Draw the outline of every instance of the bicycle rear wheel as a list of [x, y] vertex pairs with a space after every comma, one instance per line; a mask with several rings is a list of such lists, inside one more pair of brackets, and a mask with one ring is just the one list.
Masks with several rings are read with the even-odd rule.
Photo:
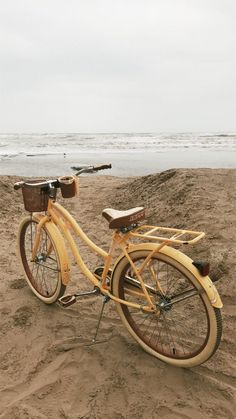
[[32, 261], [32, 250], [35, 239], [36, 231], [38, 223], [37, 219], [33, 217], [27, 217], [22, 222], [19, 229], [18, 238], [19, 253], [26, 279], [28, 284], [33, 292], [39, 299], [48, 304], [51, 304], [58, 300], [64, 293], [66, 286], [62, 283], [61, 274], [61, 263], [55, 240], [48, 230], [46, 224], [42, 229], [40, 235], [40, 241], [36, 257]]
[[[157, 309], [156, 313], [152, 313], [117, 303], [117, 309], [122, 321], [130, 333], [145, 350], [161, 360], [173, 365], [183, 367], [191, 367], [205, 362], [216, 350], [220, 342], [222, 329], [220, 309], [212, 307], [204, 289], [194, 275], [176, 260], [160, 252], [153, 255], [141, 274], [151, 299]], [[123, 300], [139, 304], [142, 306], [147, 305], [140, 283], [126, 257], [120, 260], [115, 270], [112, 287], [113, 294]], [[129, 255], [138, 269], [151, 251], [145, 250], [137, 250]]]

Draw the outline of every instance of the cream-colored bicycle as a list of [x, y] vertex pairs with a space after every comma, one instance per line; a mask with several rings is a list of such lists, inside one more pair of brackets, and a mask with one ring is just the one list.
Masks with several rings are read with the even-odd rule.
[[[140, 224], [145, 218], [145, 211], [142, 206], [123, 211], [112, 209], [104, 209], [103, 215], [109, 223], [109, 228], [113, 230], [110, 249], [108, 253], [91, 241], [68, 211], [56, 201], [56, 191], [60, 188], [63, 197], [73, 197], [76, 193], [78, 178], [70, 176], [54, 180], [17, 182], [14, 189], [22, 188], [25, 207], [30, 213], [20, 224], [18, 238], [19, 254], [26, 280], [34, 293], [39, 299], [48, 304], [59, 301], [62, 306], [67, 307], [83, 296], [96, 295], [103, 295], [103, 305], [110, 300], [114, 301], [123, 324], [142, 348], [159, 359], [173, 365], [181, 367], [192, 367], [205, 362], [216, 350], [220, 342], [222, 329], [221, 320], [221, 311], [222, 303], [214, 284], [209, 277], [209, 263], [194, 261], [175, 248], [181, 244], [192, 245], [204, 236], [203, 232], [174, 229]], [[77, 293], [73, 295], [64, 295], [70, 276], [70, 263], [67, 250], [69, 246], [80, 269], [91, 282], [93, 288], [87, 292]], [[103, 258], [104, 264], [98, 267], [92, 272], [85, 264], [76, 245], [72, 232], [77, 235], [96, 253]], [[120, 256], [113, 262], [114, 250], [120, 248]], [[79, 170], [78, 174], [94, 170], [93, 166]], [[102, 309], [97, 326], [98, 331], [103, 309]]]

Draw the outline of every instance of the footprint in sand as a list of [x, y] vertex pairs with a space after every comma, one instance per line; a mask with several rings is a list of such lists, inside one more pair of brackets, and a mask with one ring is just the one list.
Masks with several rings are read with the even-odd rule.
[[22, 327], [26, 326], [30, 326], [32, 323], [33, 311], [30, 307], [26, 306], [23, 306], [16, 310], [15, 314], [12, 317], [14, 322], [14, 326]]
[[76, 327], [75, 327], [72, 325], [61, 323], [57, 323], [57, 324], [50, 328], [54, 334], [55, 338], [55, 339], [72, 338], [76, 336]]
[[24, 288], [27, 284], [24, 278], [18, 278], [20, 279], [16, 279], [12, 281], [11, 282], [9, 286], [12, 289], [19, 289]]

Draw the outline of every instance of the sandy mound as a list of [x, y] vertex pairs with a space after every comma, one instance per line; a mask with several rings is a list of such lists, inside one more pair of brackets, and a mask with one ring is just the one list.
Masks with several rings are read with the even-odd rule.
[[[92, 299], [88, 305], [83, 301], [63, 311], [58, 305], [46, 306], [31, 293], [21, 273], [15, 249], [17, 225], [24, 212], [20, 193], [13, 192], [12, 186], [16, 178], [0, 177], [1, 239], [0, 328], [1, 343], [0, 366], [0, 418], [10, 419], [17, 418], [66, 418], [70, 419], [89, 418], [169, 418], [234, 418], [235, 395], [234, 333], [235, 313], [235, 283], [236, 269], [234, 244], [236, 235], [236, 170], [171, 170], [155, 175], [130, 180], [110, 177], [85, 177], [81, 179], [80, 199], [66, 200], [65, 204], [80, 222], [82, 227], [97, 244], [107, 249], [110, 235], [106, 222], [101, 216], [101, 209], [111, 206], [124, 209], [134, 206], [143, 205], [147, 208], [148, 221], [155, 224], [206, 230], [208, 236], [191, 251], [197, 256], [210, 260], [214, 275], [221, 277], [217, 285], [223, 300], [223, 336], [221, 345], [214, 357], [202, 366], [189, 370], [176, 369], [160, 362], [147, 354], [133, 341], [122, 325], [116, 313], [114, 304], [110, 303], [105, 309], [104, 318], [99, 334], [99, 344], [91, 345], [101, 303], [101, 299]], [[97, 260], [82, 244], [81, 253], [91, 268], [97, 264]], [[76, 289], [78, 282], [83, 278], [81, 274], [75, 274], [68, 289]], [[85, 280], [81, 288], [89, 288]]]

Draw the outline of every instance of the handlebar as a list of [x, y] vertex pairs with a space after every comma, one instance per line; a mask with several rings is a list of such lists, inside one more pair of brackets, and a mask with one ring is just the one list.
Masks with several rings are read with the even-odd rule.
[[86, 173], [99, 171], [100, 170], [111, 169], [112, 167], [112, 165], [110, 164], [102, 164], [104, 165], [94, 166], [76, 167], [72, 167], [72, 169], [77, 171], [75, 175], [78, 176], [83, 173], [86, 172]]
[[[50, 187], [54, 187], [59, 188], [60, 186], [60, 181], [59, 179], [55, 179], [53, 180], [34, 182], [30, 183], [22, 181], [16, 182], [14, 185], [14, 189], [17, 190], [21, 189], [23, 187], [30, 188], [41, 187], [39, 188]], [[109, 169], [113, 166], [110, 164], [103, 164], [105, 165], [93, 166], [87, 166], [82, 168], [76, 167], [72, 167], [73, 170], [77, 170], [76, 176], [78, 176], [82, 173], [85, 172], [90, 173], [88, 172], [93, 172], [101, 170]]]

